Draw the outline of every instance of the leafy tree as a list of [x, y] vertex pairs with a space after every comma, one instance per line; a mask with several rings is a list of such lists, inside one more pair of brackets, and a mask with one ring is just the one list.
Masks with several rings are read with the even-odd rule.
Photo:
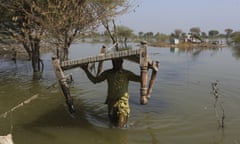
[[191, 29], [190, 27], [190, 32], [194, 35], [199, 36], [201, 31], [199, 27], [192, 27]]
[[[2, 28], [2, 30], [6, 32], [8, 37], [7, 39], [11, 39], [17, 42], [20, 42], [28, 53], [29, 57], [32, 61], [32, 65], [34, 73], [36, 72], [40, 72], [43, 68], [43, 64], [41, 59], [40, 58], [40, 43], [44, 30], [42, 26], [43, 20], [40, 13], [36, 10], [34, 8], [35, 4], [34, 0], [33, 2], [25, 0], [19, 1], [11, 0], [7, 1], [1, 0], [0, 8], [4, 10], [4, 12], [7, 16], [1, 24]], [[45, 5], [44, 1], [41, 4]]]
[[240, 31], [238, 31], [233, 33], [232, 33], [231, 37], [232, 37], [233, 42], [238, 45], [239, 43], [240, 45]]
[[215, 38], [219, 33], [219, 31], [217, 30], [210, 30], [208, 33], [209, 37]]
[[233, 31], [232, 29], [228, 28], [224, 30], [226, 33], [226, 37], [229, 38]]
[[114, 17], [117, 15], [124, 13], [129, 6], [128, 0], [115, 1], [109, 0], [108, 1], [104, 0], [49, 0], [45, 1], [39, 0], [23, 0], [19, 1], [13, 0], [0, 0], [1, 15], [5, 15], [4, 19], [1, 19], [1, 29], [4, 29], [10, 38], [20, 42], [28, 53], [32, 60], [33, 72], [40, 72], [40, 65], [41, 61], [40, 56], [40, 42], [44, 39], [48, 40], [45, 42], [50, 42], [63, 51], [63, 54], [59, 54], [63, 60], [68, 59], [68, 50], [74, 39], [79, 38], [78, 35], [90, 31], [95, 28], [99, 26], [103, 20], [109, 19]]
[[205, 32], [201, 32], [201, 37], [203, 38], [207, 38], [207, 34]]
[[133, 30], [125, 26], [118, 26], [117, 29], [117, 34], [119, 38], [119, 41], [124, 44], [124, 48], [127, 48], [127, 41], [129, 37], [133, 36]]
[[186, 37], [187, 39], [187, 36], [185, 32], [182, 32], [181, 35], [181, 37], [185, 39]]
[[180, 38], [182, 31], [181, 29], [177, 29], [174, 31], [175, 37], [176, 38]]
[[229, 43], [229, 39], [231, 35], [233, 32], [234, 31], [230, 28], [228, 28], [224, 30], [226, 33], [226, 37], [227, 43]]
[[139, 32], [138, 35], [140, 38], [144, 36], [144, 32]]
[[154, 36], [157, 41], [160, 42], [165, 42], [169, 40], [169, 36], [165, 35], [167, 34], [162, 34], [158, 32], [158, 34], [157, 32], [155, 36]]
[[143, 37], [148, 40], [151, 40], [154, 36], [153, 32], [147, 32], [145, 33], [144, 33]]
[[64, 51], [61, 56], [63, 60], [68, 59], [68, 51], [70, 46], [75, 39], [79, 38], [77, 36], [93, 30], [99, 26], [100, 24], [104, 24], [104, 26], [114, 17], [125, 12], [125, 11], [129, 6], [126, 0], [120, 1], [116, 1], [108, 0], [110, 1], [102, 0], [81, 0], [83, 1], [75, 0], [52, 0], [52, 3], [49, 3], [47, 9], [53, 11], [54, 13], [50, 13], [46, 16], [48, 24], [48, 30], [52, 35], [58, 48]]

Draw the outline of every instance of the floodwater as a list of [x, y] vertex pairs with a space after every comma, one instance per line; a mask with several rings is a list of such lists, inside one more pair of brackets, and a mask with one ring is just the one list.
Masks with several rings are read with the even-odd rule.
[[[127, 128], [123, 129], [119, 129], [112, 127], [109, 123], [107, 116], [107, 109], [104, 103], [106, 95], [106, 82], [94, 85], [86, 77], [86, 76], [80, 68], [73, 69], [65, 72], [73, 75], [74, 81], [71, 87], [71, 91], [77, 111], [73, 116], [68, 113], [64, 98], [56, 84], [56, 80], [51, 63], [51, 54], [46, 54], [42, 56], [45, 66], [45, 70], [40, 81], [33, 81], [31, 67], [31, 63], [27, 61], [17, 61], [16, 66], [12, 61], [5, 59], [0, 59], [0, 115], [8, 110], [9, 114], [0, 117], [0, 135], [13, 134], [13, 139], [16, 144], [111, 144], [204, 144], [240, 144], [240, 138], [240, 62], [231, 48], [226, 48], [211, 50], [205, 50], [179, 51], [178, 49], [162, 48], [155, 48], [149, 47], [149, 54], [152, 59], [160, 61], [160, 68], [151, 98], [148, 105], [139, 105], [139, 92], [140, 84], [131, 82], [129, 87], [130, 99], [131, 113]], [[94, 54], [98, 54], [102, 44], [92, 44], [82, 43], [71, 47], [70, 58], [85, 57]], [[219, 96], [216, 107], [214, 108], [215, 99], [212, 93], [211, 83], [218, 81], [218, 88]], [[139, 74], [139, 65], [125, 61], [124, 68], [129, 69], [134, 72]], [[9, 111], [14, 107], [38, 93], [38, 98], [31, 101], [20, 106], [12, 112]], [[224, 109], [224, 128], [221, 128], [217, 120], [222, 118]], [[104, 62], [105, 69], [110, 67], [110, 62]]]

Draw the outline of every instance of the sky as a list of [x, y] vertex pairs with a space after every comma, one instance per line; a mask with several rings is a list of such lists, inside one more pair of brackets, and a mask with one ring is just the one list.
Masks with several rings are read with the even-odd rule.
[[226, 33], [223, 31], [227, 28], [231, 28], [235, 31], [240, 31], [240, 0], [136, 0], [132, 3], [134, 6], [129, 12], [121, 16], [116, 20], [117, 24], [121, 25], [126, 26], [134, 30], [134, 33], [143, 32], [163, 33], [168, 34], [173, 33], [177, 28], [187, 33], [189, 32], [190, 28], [195, 27], [199, 27], [202, 32], [208, 33], [209, 30], [217, 30], [221, 33]]

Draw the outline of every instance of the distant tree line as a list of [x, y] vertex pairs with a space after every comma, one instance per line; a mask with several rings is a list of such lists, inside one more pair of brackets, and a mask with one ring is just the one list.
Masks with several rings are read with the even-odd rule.
[[[125, 26], [119, 26], [118, 28], [117, 35], [122, 38], [119, 40], [125, 43], [128, 41], [126, 40], [135, 41], [146, 40], [149, 42], [169, 42], [169, 39], [174, 38], [180, 39], [184, 39], [188, 37], [186, 36], [190, 33], [195, 36], [200, 38], [201, 39], [226, 39], [227, 42], [232, 43], [240, 43], [240, 31], [235, 31], [234, 33], [233, 29], [229, 28], [227, 28], [223, 31], [226, 33], [221, 33], [217, 30], [213, 29], [208, 31], [207, 33], [202, 31], [201, 30], [199, 27], [194, 27], [189, 29], [189, 32], [184, 32], [180, 29], [176, 29], [169, 35], [163, 33], [157, 32], [156, 33], [152, 32], [139, 32], [136, 34], [132, 29]], [[88, 35], [88, 37], [97, 38], [94, 40], [99, 40], [104, 37], [107, 38], [103, 40], [108, 40], [108, 36], [106, 31], [104, 32], [95, 32], [90, 35]]]
[[[224, 38], [228, 41], [226, 42], [235, 43], [239, 43], [240, 39], [239, 37], [240, 37], [239, 31], [235, 31], [234, 33], [233, 29], [229, 28], [227, 28], [223, 31], [226, 33], [221, 33], [217, 30], [213, 29], [208, 31], [207, 33], [202, 31], [201, 30], [199, 27], [192, 27], [191, 29], [190, 27], [189, 33], [190, 33], [203, 39], [209, 38], [208, 39]], [[186, 38], [186, 36], [187, 34], [180, 29], [176, 29], [171, 35], [172, 37], [177, 38], [184, 38], [182, 39]]]

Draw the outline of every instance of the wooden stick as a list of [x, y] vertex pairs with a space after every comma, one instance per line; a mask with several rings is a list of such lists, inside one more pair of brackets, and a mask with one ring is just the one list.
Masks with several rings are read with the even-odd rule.
[[151, 79], [150, 80], [148, 89], [147, 94], [147, 98], [150, 98], [151, 96], [152, 90], [155, 83], [156, 78], [159, 66], [159, 62], [157, 61], [152, 61], [152, 64], [151, 62], [150, 66], [152, 69]]
[[57, 78], [62, 91], [65, 97], [67, 106], [68, 106], [69, 112], [71, 113], [75, 112], [75, 108], [73, 104], [73, 100], [70, 94], [70, 91], [69, 86], [67, 82], [67, 78], [65, 76], [63, 71], [60, 66], [58, 57], [57, 56], [53, 56], [55, 57], [52, 57], [52, 62], [56, 76]]

